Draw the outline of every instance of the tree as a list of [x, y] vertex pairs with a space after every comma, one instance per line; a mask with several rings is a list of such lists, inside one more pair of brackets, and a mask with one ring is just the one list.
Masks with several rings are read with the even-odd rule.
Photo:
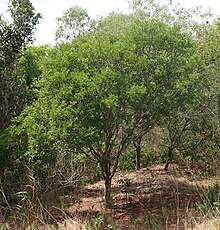
[[59, 44], [59, 42], [70, 41], [78, 36], [82, 34], [90, 29], [90, 18], [86, 10], [78, 6], [73, 6], [75, 7], [70, 8], [65, 12], [64, 13], [62, 17], [57, 17], [58, 28], [56, 32], [56, 40]]
[[[38, 23], [40, 16], [39, 14], [36, 14], [34, 8], [29, 0], [11, 0], [9, 6], [9, 11], [11, 14], [12, 22], [10, 23], [0, 20], [0, 86], [0, 111], [1, 115], [0, 120], [0, 138], [4, 140], [4, 131], [9, 127], [11, 123], [11, 119], [19, 115], [25, 106], [27, 100], [26, 96], [27, 90], [26, 86], [25, 81], [16, 71], [17, 63], [22, 54], [22, 50], [30, 43], [33, 42], [34, 38], [33, 34]], [[6, 161], [8, 152], [4, 149], [0, 152], [1, 156], [1, 170], [4, 171]]]
[[177, 161], [184, 159], [186, 163], [192, 167], [200, 167], [203, 171], [203, 173], [208, 172], [211, 167], [210, 166], [214, 163], [213, 159], [217, 160], [219, 157], [219, 145], [218, 130], [217, 132], [219, 126], [217, 118], [216, 120], [217, 114], [216, 100], [213, 96], [211, 100], [207, 98], [199, 103], [195, 108], [191, 105], [183, 110], [180, 110], [172, 116], [166, 118], [163, 122], [163, 127], [165, 131], [165, 136], [164, 141], [167, 147], [165, 150], [165, 169], [167, 172], [169, 164], [174, 160]]
[[194, 84], [194, 72], [196, 64], [194, 60], [194, 43], [190, 37], [181, 31], [181, 27], [175, 24], [171, 26], [162, 22], [138, 17], [129, 25], [123, 33], [113, 33], [98, 31], [92, 35], [85, 35], [77, 38], [68, 44], [63, 44], [54, 48], [42, 62], [42, 75], [39, 82], [35, 85], [37, 89], [37, 100], [24, 112], [23, 125], [29, 138], [29, 154], [36, 158], [40, 156], [52, 156], [55, 148], [62, 152], [62, 142], [75, 152], [84, 153], [87, 157], [95, 161], [100, 165], [102, 176], [105, 182], [105, 199], [107, 207], [111, 207], [111, 181], [116, 171], [120, 157], [134, 139], [147, 133], [150, 128], [158, 123], [162, 117], [172, 113], [173, 109], [186, 103], [191, 84]]
[[198, 72], [202, 73], [203, 77], [198, 79], [192, 90], [196, 94], [189, 96], [188, 106], [180, 108], [170, 116], [167, 117], [163, 120], [162, 125], [167, 131], [166, 139], [167, 145], [165, 170], [167, 170], [170, 162], [175, 158], [175, 151], [180, 156], [188, 157], [193, 163], [198, 162], [202, 160], [208, 167], [207, 161], [211, 162], [211, 156], [216, 157], [219, 147], [216, 134], [219, 126], [218, 116], [219, 104], [218, 106], [219, 96], [219, 56], [219, 42], [218, 44], [219, 36], [218, 24], [216, 20], [212, 25], [204, 25], [204, 31], [201, 30], [201, 33], [197, 42], [198, 64]]
[[[188, 9], [182, 7], [178, 5], [174, 7], [170, 5], [166, 4], [162, 5], [153, 0], [128, 0], [129, 3], [134, 15], [148, 19], [158, 20], [167, 24], [171, 26], [174, 24], [179, 26], [182, 31], [192, 36], [192, 37], [196, 43], [198, 53], [202, 46], [200, 47], [199, 43], [205, 40], [208, 33], [210, 32], [211, 28], [210, 24], [215, 18], [211, 12], [207, 11], [204, 12], [201, 7], [196, 7]], [[198, 64], [200, 62], [202, 63], [196, 67], [198, 73], [205, 73], [202, 75], [198, 76], [197, 82], [197, 90], [202, 90], [205, 84], [205, 80], [209, 74], [205, 68], [204, 62], [205, 58], [204, 56], [198, 60], [199, 54], [194, 61]], [[137, 129], [137, 133], [138, 137], [132, 142], [136, 151], [136, 168], [139, 169], [140, 167], [141, 149], [142, 139], [145, 134], [140, 132]], [[191, 96], [189, 98], [188, 103], [195, 103], [189, 100], [195, 99], [199, 95], [194, 95], [190, 93]], [[194, 83], [189, 80], [187, 84], [192, 84], [196, 85], [194, 81]], [[178, 105], [175, 112], [173, 111], [174, 114], [178, 114]], [[149, 125], [149, 129], [153, 127], [153, 125]], [[211, 85], [209, 81], [207, 87]], [[195, 88], [190, 91], [194, 92]], [[187, 86], [185, 84], [184, 88]], [[168, 115], [168, 120], [170, 117]], [[170, 116], [173, 117], [173, 115]]]
[[124, 14], [120, 12], [116, 11], [114, 11], [110, 13], [105, 17], [101, 18], [97, 23], [97, 27], [96, 30], [111, 34], [123, 34], [129, 26], [133, 22], [134, 18], [134, 15], [132, 14]]
[[15, 74], [16, 68], [16, 61], [18, 60], [21, 50], [29, 43], [33, 41], [33, 35], [35, 28], [41, 15], [35, 14], [34, 9], [32, 5], [28, 0], [22, 1], [13, 0], [10, 2], [9, 9], [13, 22], [10, 24], [4, 21], [0, 21], [0, 46], [1, 50], [0, 61], [0, 67], [1, 83], [0, 87], [1, 93], [0, 92], [1, 97], [0, 101], [1, 105], [1, 110], [0, 131], [7, 127], [10, 122], [11, 117], [13, 117], [22, 110], [18, 108], [21, 103], [22, 102], [18, 101], [19, 95], [25, 87], [21, 83], [21, 79], [16, 78]]

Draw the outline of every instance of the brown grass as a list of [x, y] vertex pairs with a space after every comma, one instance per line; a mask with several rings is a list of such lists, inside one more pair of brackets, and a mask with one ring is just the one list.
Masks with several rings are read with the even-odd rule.
[[[32, 227], [25, 228], [15, 224], [10, 228], [7, 224], [3, 227], [0, 223], [0, 230], [17, 229], [40, 229], [51, 230], [55, 228], [59, 230], [69, 229], [81, 230], [88, 229], [88, 225], [93, 230], [99, 214], [103, 217], [103, 221], [101, 229], [95, 229], [100, 230], [108, 229], [108, 225], [114, 226], [121, 230], [140, 230], [144, 229], [173, 230], [211, 230], [220, 229], [220, 224], [219, 213], [210, 208], [209, 212], [201, 212], [196, 208], [205, 200], [208, 205], [207, 194], [208, 190], [219, 178], [213, 178], [198, 180], [194, 172], [186, 168], [181, 168], [176, 165], [172, 165], [167, 173], [163, 170], [163, 166], [156, 165], [149, 168], [145, 168], [131, 173], [117, 172], [112, 182], [112, 197], [113, 205], [111, 209], [106, 209], [104, 204], [103, 191], [104, 182], [100, 181], [94, 184], [91, 184], [82, 189], [75, 190], [67, 195], [61, 195], [59, 198], [60, 203], [59, 208], [52, 206], [42, 212], [40, 216], [37, 212], [35, 217], [31, 217], [33, 221]], [[132, 192], [127, 194], [121, 192], [123, 185], [118, 182], [122, 179], [130, 179], [131, 182]], [[44, 215], [45, 211], [49, 213], [50, 221], [45, 220]], [[138, 190], [134, 189], [140, 186], [143, 187]]]

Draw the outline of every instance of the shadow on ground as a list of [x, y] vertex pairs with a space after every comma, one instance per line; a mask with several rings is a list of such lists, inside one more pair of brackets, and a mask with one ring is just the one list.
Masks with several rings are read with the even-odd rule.
[[[162, 166], [156, 166], [146, 169], [142, 169], [138, 171], [130, 173], [116, 173], [116, 174], [112, 182], [112, 195], [113, 205], [111, 209], [106, 209], [104, 204], [103, 195], [103, 190], [104, 182], [100, 181], [92, 185], [87, 186], [81, 193], [77, 195], [77, 200], [73, 205], [69, 205], [68, 211], [71, 216], [83, 218], [94, 217], [98, 214], [104, 215], [106, 223], [110, 223], [121, 228], [121, 230], [150, 229], [184, 229], [190, 214], [195, 208], [206, 196], [208, 186], [212, 184], [210, 180], [198, 181], [190, 170], [173, 165], [168, 172], [164, 171]], [[121, 192], [122, 186], [118, 183], [122, 179], [130, 179], [131, 182], [132, 192], [124, 193]]]

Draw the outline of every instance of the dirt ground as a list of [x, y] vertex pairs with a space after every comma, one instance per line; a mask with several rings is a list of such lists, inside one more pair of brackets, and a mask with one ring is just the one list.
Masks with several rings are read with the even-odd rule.
[[[104, 182], [100, 181], [94, 184], [89, 185], [81, 191], [76, 193], [72, 205], [69, 201], [69, 197], [63, 197], [64, 202], [68, 204], [68, 213], [75, 218], [86, 219], [96, 218], [100, 213], [104, 218], [105, 227], [109, 224], [113, 225], [121, 230], [163, 229], [164, 230], [185, 229], [194, 223], [190, 223], [192, 218], [188, 218], [195, 209], [196, 205], [206, 198], [206, 190], [213, 182], [213, 180], [198, 180], [192, 171], [186, 168], [180, 168], [176, 165], [171, 165], [169, 170], [165, 172], [162, 165], [157, 165], [130, 173], [126, 173], [118, 172], [114, 177], [112, 183], [112, 198], [113, 204], [111, 209], [105, 208], [103, 194]], [[127, 179], [131, 182], [127, 193], [123, 192], [124, 185], [120, 182]], [[102, 229], [105, 229], [104, 224]]]

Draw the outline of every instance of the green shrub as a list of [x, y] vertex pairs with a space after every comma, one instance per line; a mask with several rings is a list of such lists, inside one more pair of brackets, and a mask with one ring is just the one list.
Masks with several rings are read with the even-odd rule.
[[141, 157], [141, 166], [145, 168], [146, 167], [155, 163], [157, 159], [157, 157], [154, 152], [149, 152], [146, 154], [142, 154]]
[[136, 153], [134, 149], [130, 148], [125, 152], [126, 153], [122, 155], [119, 162], [119, 170], [126, 171], [133, 171], [135, 168], [135, 155]]

